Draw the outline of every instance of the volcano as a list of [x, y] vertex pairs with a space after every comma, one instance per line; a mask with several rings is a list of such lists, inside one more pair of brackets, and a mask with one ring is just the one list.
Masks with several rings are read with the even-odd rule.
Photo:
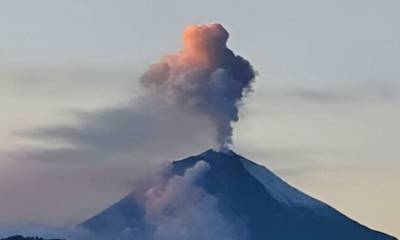
[[[176, 176], [183, 176], [187, 170], [193, 168], [198, 162], [206, 162], [209, 167], [194, 183], [197, 188], [216, 199], [218, 213], [229, 221], [235, 228], [244, 230], [233, 239], [260, 240], [292, 240], [296, 239], [323, 240], [392, 240], [396, 238], [371, 229], [358, 223], [326, 204], [311, 197], [291, 186], [268, 169], [245, 158], [230, 150], [225, 152], [218, 152], [211, 149], [199, 155], [193, 156], [171, 163], [169, 168], [165, 172], [166, 179]], [[134, 191], [110, 207], [79, 225], [79, 227], [95, 235], [110, 239], [152, 239], [157, 227], [146, 219], [146, 209], [141, 191]], [[198, 239], [195, 235], [187, 239]]]

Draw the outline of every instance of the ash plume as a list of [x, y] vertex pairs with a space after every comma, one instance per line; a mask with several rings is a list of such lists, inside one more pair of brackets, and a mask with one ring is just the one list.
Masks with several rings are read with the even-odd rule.
[[196, 186], [196, 182], [205, 176], [204, 175], [211, 167], [206, 161], [199, 161], [192, 167], [186, 170], [183, 176], [176, 175], [168, 179], [162, 179], [162, 181], [155, 182], [145, 193], [146, 220], [155, 227], [152, 239], [157, 240], [185, 240], [189, 239], [198, 240], [206, 239], [213, 240], [228, 240], [245, 239], [242, 226], [237, 226], [222, 215], [219, 210], [217, 198], [209, 194], [202, 189]]
[[[234, 54], [226, 45], [229, 33], [219, 24], [189, 26], [184, 33], [183, 48], [180, 52], [166, 56], [150, 67], [140, 80], [133, 78], [133, 83], [139, 84], [146, 89], [133, 97], [132, 101], [124, 101], [118, 104], [90, 110], [78, 110], [68, 111], [74, 121], [70, 123], [57, 123], [46, 126], [40, 126], [16, 131], [15, 136], [23, 139], [32, 140], [38, 144], [3, 153], [5, 158], [9, 158], [22, 166], [36, 166], [31, 169], [32, 181], [23, 181], [17, 176], [10, 176], [8, 182], [18, 186], [17, 190], [0, 186], [5, 197], [11, 192], [20, 199], [35, 203], [34, 207], [28, 206], [22, 201], [17, 201], [6, 209], [4, 215], [17, 216], [12, 221], [17, 221], [21, 218], [44, 225], [57, 226], [63, 225], [65, 218], [71, 218], [70, 223], [90, 214], [98, 207], [92, 199], [106, 199], [131, 189], [131, 183], [145, 176], [152, 175], [161, 163], [167, 159], [174, 159], [209, 148], [214, 141], [222, 151], [232, 143], [232, 122], [238, 121], [238, 110], [245, 95], [250, 91], [255, 75], [253, 68], [247, 60]], [[39, 195], [34, 191], [36, 184], [50, 190]], [[56, 199], [50, 203], [42, 201], [43, 194], [48, 194]], [[84, 206], [80, 209], [76, 208], [77, 204]], [[37, 164], [46, 168], [36, 168]], [[61, 208], [59, 202], [65, 202]]]
[[141, 81], [144, 87], [154, 90], [166, 100], [187, 111], [201, 114], [207, 117], [213, 124], [217, 132], [216, 143], [219, 149], [225, 149], [228, 145], [232, 143], [232, 123], [239, 120], [238, 111], [243, 98], [251, 89], [251, 85], [256, 75], [254, 69], [247, 60], [236, 54], [226, 46], [229, 34], [221, 24], [208, 24], [206, 25], [195, 25], [187, 27], [183, 35], [183, 49], [177, 53], [163, 57], [160, 61], [150, 66], [147, 72], [142, 76]]

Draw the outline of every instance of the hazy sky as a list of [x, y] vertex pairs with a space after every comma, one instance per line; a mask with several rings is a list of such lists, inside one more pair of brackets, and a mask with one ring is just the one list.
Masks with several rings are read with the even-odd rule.
[[[124, 195], [129, 189], [129, 183], [144, 163], [137, 163], [138, 159], [147, 158], [147, 152], [129, 149], [124, 144], [107, 148], [111, 153], [97, 153], [84, 160], [80, 159], [86, 152], [75, 153], [78, 159], [60, 159], [60, 146], [65, 147], [66, 143], [50, 134], [31, 132], [37, 128], [70, 124], [78, 126], [85, 111], [95, 111], [83, 124], [114, 124], [114, 133], [123, 132], [126, 123], [114, 118], [99, 121], [105, 116], [120, 116], [125, 120], [139, 121], [136, 116], [126, 116], [116, 109], [125, 109], [127, 103], [140, 107], [140, 102], [135, 101], [140, 92], [136, 82], [149, 65], [163, 55], [180, 49], [182, 31], [187, 24], [221, 22], [231, 34], [228, 46], [251, 61], [259, 74], [254, 90], [241, 112], [242, 117], [234, 132], [234, 149], [241, 154], [267, 166], [295, 186], [324, 201], [364, 224], [400, 237], [400, 192], [400, 165], [398, 152], [400, 131], [400, 33], [398, 29], [400, 2], [395, 0], [281, 1], [116, 1], [88, 0], [3, 0], [0, 4], [0, 106], [2, 113], [0, 126], [0, 226], [33, 225], [50, 225], [59, 226], [75, 224], [102, 209]], [[185, 146], [178, 150], [166, 153], [169, 146], [163, 146], [164, 139], [159, 139], [155, 145], [160, 147], [151, 158], [162, 157], [168, 160], [203, 151], [203, 145]], [[168, 134], [178, 129], [172, 128], [162, 134]], [[176, 143], [187, 136], [180, 134]], [[203, 137], [193, 141], [203, 142]], [[38, 152], [31, 149], [47, 149]], [[120, 151], [118, 157], [111, 154]]]

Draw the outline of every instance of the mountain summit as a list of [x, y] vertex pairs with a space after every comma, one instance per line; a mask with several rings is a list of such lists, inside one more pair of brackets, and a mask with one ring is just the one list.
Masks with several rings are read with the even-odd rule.
[[[195, 239], [214, 239], [263, 240], [267, 239], [282, 240], [304, 239], [311, 240], [392, 240], [396, 238], [368, 228], [352, 220], [330, 206], [303, 193], [288, 184], [265, 167], [257, 164], [231, 151], [219, 152], [209, 150], [201, 154], [171, 163], [170, 168], [166, 170], [163, 177], [164, 181], [160, 187], [144, 190], [136, 190], [104, 211], [82, 223], [79, 227], [99, 236], [108, 237], [115, 239]], [[168, 203], [164, 205], [165, 199], [174, 199]], [[153, 201], [150, 207], [146, 201]], [[201, 229], [197, 233], [194, 228]], [[205, 232], [208, 234], [197, 237]], [[206, 231], [202, 228], [206, 224]], [[178, 235], [171, 235], [168, 231]], [[157, 212], [154, 208], [162, 210]], [[194, 189], [190, 189], [192, 183]]]

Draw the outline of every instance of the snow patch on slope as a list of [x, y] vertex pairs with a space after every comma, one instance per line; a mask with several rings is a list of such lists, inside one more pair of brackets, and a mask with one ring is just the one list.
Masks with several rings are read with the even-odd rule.
[[324, 205], [323, 203], [317, 200], [312, 198], [291, 186], [268, 169], [262, 166], [241, 157], [241, 162], [245, 169], [263, 185], [271, 194], [274, 198], [280, 202], [284, 203], [291, 206], [310, 206], [315, 207]]

